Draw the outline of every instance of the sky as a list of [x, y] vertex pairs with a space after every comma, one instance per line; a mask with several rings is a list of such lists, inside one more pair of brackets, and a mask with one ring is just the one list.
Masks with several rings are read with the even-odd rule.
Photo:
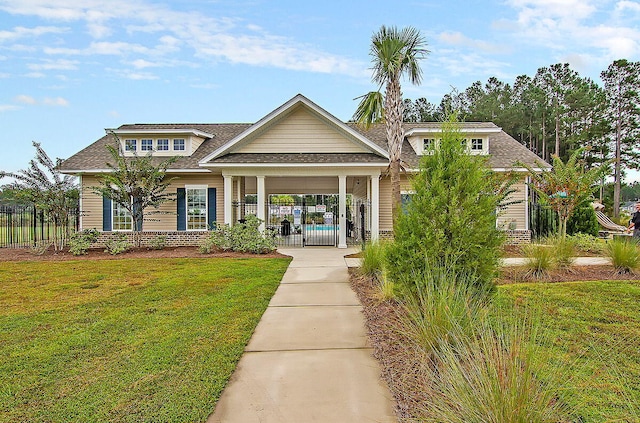
[[[26, 168], [35, 151], [31, 141], [38, 141], [51, 157], [67, 158], [105, 134], [105, 129], [128, 123], [253, 123], [300, 92], [339, 119], [349, 120], [357, 105], [356, 97], [378, 88], [371, 81], [369, 47], [372, 34], [382, 25], [417, 28], [427, 40], [430, 53], [422, 63], [423, 81], [419, 87], [403, 82], [404, 98], [424, 97], [436, 104], [453, 89], [463, 90], [476, 81], [484, 81], [493, 76], [511, 84], [521, 74], [533, 76], [539, 67], [567, 62], [582, 75], [600, 82], [599, 74], [615, 59], [640, 60], [640, 0], [591, 0], [377, 1], [202, 0], [174, 1], [138, 0], [0, 0], [0, 170], [13, 171]], [[635, 172], [627, 180], [640, 180], [640, 174]]]

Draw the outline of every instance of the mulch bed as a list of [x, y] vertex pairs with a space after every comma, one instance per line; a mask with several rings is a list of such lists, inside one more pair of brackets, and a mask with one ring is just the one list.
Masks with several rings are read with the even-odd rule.
[[67, 251], [57, 252], [50, 250], [41, 255], [37, 255], [27, 248], [0, 248], [0, 261], [56, 261], [79, 260], [108, 260], [129, 259], [152, 258], [263, 258], [267, 258], [286, 257], [286, 256], [276, 252], [258, 255], [254, 254], [230, 252], [216, 252], [209, 254], [205, 254], [199, 253], [197, 247], [167, 247], [160, 250], [152, 250], [145, 248], [134, 248], [124, 253], [118, 255], [114, 255], [104, 252], [104, 249], [93, 249], [89, 250], [87, 255], [75, 256]]
[[[427, 390], [428, 383], [425, 379], [425, 373], [420, 371], [422, 365], [411, 345], [411, 341], [403, 335], [400, 323], [404, 313], [397, 302], [391, 300], [381, 301], [378, 296], [378, 290], [373, 279], [359, 275], [356, 269], [350, 269], [351, 277], [351, 286], [361, 301], [370, 343], [373, 349], [373, 356], [379, 361], [382, 371], [382, 377], [393, 395], [396, 414], [400, 422], [411, 422], [418, 421], [423, 417], [417, 414], [429, 401]], [[497, 283], [502, 284], [525, 282], [545, 283], [590, 280], [637, 280], [639, 275], [616, 275], [612, 266], [575, 266], [568, 270], [558, 270], [549, 274], [546, 280], [536, 280], [526, 277], [524, 268], [518, 267], [503, 267], [502, 277]]]
[[508, 267], [502, 267], [500, 278], [496, 281], [498, 285], [517, 283], [535, 282], [540, 283], [568, 282], [577, 281], [606, 280], [640, 280], [640, 274], [617, 274], [613, 266], [609, 265], [591, 265], [587, 266], [572, 266], [568, 269], [561, 269], [550, 271], [546, 276], [537, 278], [527, 275], [527, 270], [520, 266]]

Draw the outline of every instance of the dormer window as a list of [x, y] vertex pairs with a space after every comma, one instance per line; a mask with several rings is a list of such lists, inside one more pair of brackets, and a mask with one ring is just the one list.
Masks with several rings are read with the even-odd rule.
[[137, 140], [135, 139], [128, 139], [126, 140], [125, 141], [125, 150], [135, 152], [137, 148]]
[[479, 138], [473, 138], [471, 141], [471, 150], [475, 151], [479, 151], [483, 150], [483, 139]]
[[428, 151], [434, 148], [435, 144], [435, 139], [433, 138], [424, 138], [423, 141], [423, 151]]
[[141, 142], [141, 150], [144, 151], [152, 151], [153, 149], [153, 140], [151, 139], [142, 139]]
[[169, 149], [169, 139], [158, 139], [157, 142], [157, 150], [160, 151], [168, 151]]
[[173, 142], [173, 150], [176, 151], [184, 151], [185, 149], [185, 139], [174, 139]]

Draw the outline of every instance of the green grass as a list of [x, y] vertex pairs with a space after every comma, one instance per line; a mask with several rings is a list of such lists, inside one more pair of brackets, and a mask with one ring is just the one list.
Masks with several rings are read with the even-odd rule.
[[72, 422], [204, 421], [212, 410], [289, 263], [288, 259], [137, 259], [55, 262], [0, 262], [0, 421]]
[[596, 281], [548, 284], [523, 284], [500, 286], [496, 301], [506, 312], [499, 315], [504, 316], [535, 310], [539, 312], [541, 328], [545, 335], [543, 344], [544, 356], [556, 362], [550, 368], [564, 368], [566, 386], [559, 387], [563, 390], [562, 400], [576, 413], [574, 421], [595, 422], [623, 422], [640, 421], [640, 281]]

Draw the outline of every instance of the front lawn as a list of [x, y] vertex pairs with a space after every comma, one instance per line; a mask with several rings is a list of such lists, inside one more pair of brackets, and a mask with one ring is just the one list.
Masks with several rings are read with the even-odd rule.
[[560, 375], [555, 375], [562, 383], [563, 399], [576, 414], [574, 421], [595, 422], [625, 422], [640, 421], [640, 281], [597, 281], [544, 284], [540, 283], [518, 284], [499, 287], [496, 301], [508, 311], [502, 315], [507, 316], [515, 310], [527, 310], [539, 316], [545, 356], [549, 356], [549, 369], [560, 368]]
[[95, 422], [147, 422], [204, 421], [211, 412], [289, 263], [288, 259], [274, 258], [226, 259], [222, 258], [168, 258], [51, 262], [0, 262], [0, 421]]

